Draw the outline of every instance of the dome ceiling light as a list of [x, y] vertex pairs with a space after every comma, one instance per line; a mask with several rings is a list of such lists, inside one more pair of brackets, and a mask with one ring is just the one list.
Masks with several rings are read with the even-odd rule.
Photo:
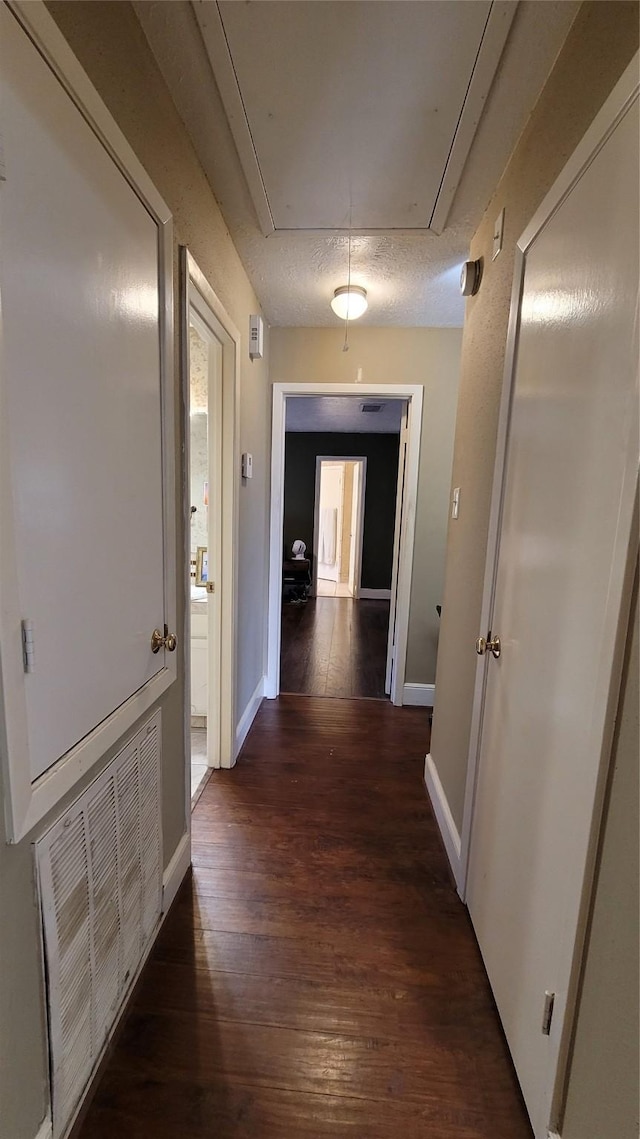
[[340, 319], [352, 321], [362, 316], [368, 307], [367, 292], [363, 287], [350, 284], [335, 289], [331, 304], [331, 308]]

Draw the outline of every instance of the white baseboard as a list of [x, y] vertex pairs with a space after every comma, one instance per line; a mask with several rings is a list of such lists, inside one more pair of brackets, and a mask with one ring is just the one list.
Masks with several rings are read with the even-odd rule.
[[390, 600], [391, 594], [390, 589], [382, 589], [360, 588], [359, 593], [359, 599], [373, 599]]
[[168, 911], [186, 874], [191, 863], [191, 838], [190, 833], [185, 833], [181, 839], [163, 875], [163, 892], [162, 909], [163, 915]]
[[462, 870], [460, 857], [461, 849], [461, 839], [450, 810], [448, 802], [434, 763], [432, 756], [428, 753], [425, 764], [425, 783], [444, 844], [459, 893], [462, 887]]
[[263, 676], [260, 680], [245, 709], [239, 721], [236, 731], [236, 737], [235, 758], [237, 757], [255, 718], [265, 694], [265, 677]]
[[403, 705], [417, 706], [434, 707], [435, 701], [435, 684], [405, 683], [403, 687]]
[[43, 1120], [43, 1121], [34, 1139], [51, 1139], [53, 1133], [52, 1124], [52, 1120], [48, 1117]]

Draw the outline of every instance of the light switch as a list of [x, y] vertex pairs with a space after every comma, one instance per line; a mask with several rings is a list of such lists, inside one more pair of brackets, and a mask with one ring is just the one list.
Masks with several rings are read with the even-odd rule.
[[244, 479], [252, 479], [252, 455], [249, 453], [243, 453], [242, 456], [241, 472]]
[[459, 487], [454, 489], [452, 499], [452, 510], [451, 515], [452, 519], [457, 519], [459, 514], [460, 489]]

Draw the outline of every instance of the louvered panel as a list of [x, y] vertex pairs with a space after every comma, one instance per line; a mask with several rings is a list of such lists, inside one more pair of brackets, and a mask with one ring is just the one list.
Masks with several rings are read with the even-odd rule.
[[154, 821], [160, 813], [159, 752], [158, 728], [154, 726], [147, 733], [141, 742], [139, 766], [140, 779], [141, 819], [141, 845], [143, 876], [143, 905], [142, 930], [145, 940], [149, 937], [158, 919], [161, 905], [162, 877], [160, 830]]
[[74, 1113], [94, 1067], [99, 1060], [121, 1006], [157, 925], [161, 908], [162, 864], [160, 775], [160, 715], [159, 711], [67, 812], [36, 844], [38, 875], [44, 930], [50, 1042], [52, 1057], [54, 1137], [62, 1135]]
[[120, 925], [118, 888], [116, 795], [113, 777], [89, 802], [86, 810], [91, 856], [91, 922], [93, 949], [92, 956], [93, 981], [92, 992], [92, 1042], [94, 1055], [98, 1053], [108, 1032], [114, 1012], [118, 1004], [120, 986], [119, 979]]
[[119, 874], [120, 882], [122, 943], [121, 964], [121, 985], [126, 986], [139, 960], [141, 949], [142, 927], [142, 872], [140, 846], [140, 796], [139, 791], [138, 752], [137, 748], [116, 773], [119, 838]]
[[50, 915], [54, 931], [54, 953], [49, 955], [50, 992], [56, 992], [58, 999], [50, 1005], [54, 1084], [58, 1089], [58, 1104], [53, 1106], [57, 1118], [63, 1118], [72, 1110], [84, 1087], [92, 1066], [90, 1001], [91, 977], [89, 968], [90, 952], [90, 923], [88, 857], [84, 814], [78, 812], [67, 817], [58, 837], [51, 845], [49, 862], [50, 882]]

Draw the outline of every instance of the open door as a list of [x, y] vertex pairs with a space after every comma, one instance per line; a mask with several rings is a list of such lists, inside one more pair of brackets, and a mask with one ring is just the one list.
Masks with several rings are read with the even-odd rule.
[[393, 555], [387, 657], [385, 683], [385, 691], [389, 696], [392, 692], [396, 654], [396, 640], [399, 564], [403, 517], [403, 510], [407, 446], [407, 405], [405, 404], [402, 417], [399, 442], [399, 454]]
[[189, 572], [185, 629], [189, 645], [189, 677], [185, 729], [188, 755], [191, 750], [191, 730], [200, 731], [206, 724], [206, 747], [198, 740], [197, 761], [209, 768], [232, 767], [236, 757], [235, 660], [236, 604], [237, 492], [239, 465], [236, 425], [239, 379], [239, 334], [193, 258], [183, 248], [182, 263], [184, 307], [182, 317], [187, 356], [185, 360], [186, 402], [190, 427], [186, 436], [190, 474], [185, 505], [188, 532], [186, 558], [193, 576]]

